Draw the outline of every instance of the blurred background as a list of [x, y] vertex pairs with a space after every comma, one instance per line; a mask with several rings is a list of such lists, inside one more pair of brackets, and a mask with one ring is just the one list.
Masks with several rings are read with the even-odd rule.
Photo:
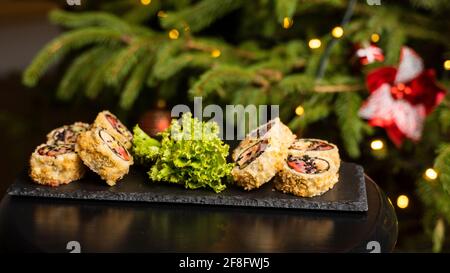
[[[442, 90], [448, 90], [450, 10], [448, 1], [339, 1], [283, 1], [183, 0], [179, 1], [135, 0], [99, 1], [1, 0], [0, 5], [0, 124], [3, 129], [0, 138], [5, 153], [0, 162], [0, 195], [4, 194], [18, 173], [26, 171], [30, 154], [52, 128], [78, 121], [91, 122], [99, 110], [110, 109], [124, 119], [129, 126], [138, 122], [151, 133], [165, 128], [171, 107], [179, 103], [191, 103], [193, 95], [200, 95], [208, 102], [222, 104], [280, 104], [282, 118], [298, 135], [327, 139], [341, 146], [344, 160], [358, 162], [386, 193], [396, 208], [399, 221], [399, 236], [396, 252], [411, 252], [450, 251], [449, 232], [445, 232], [450, 216], [449, 177], [447, 171], [450, 116], [447, 98], [426, 118], [422, 139], [415, 142], [406, 139], [401, 146], [396, 146], [384, 129], [371, 126], [358, 115], [359, 108], [367, 98], [366, 76], [376, 68], [398, 65], [401, 47], [407, 45], [414, 49], [423, 60], [426, 68], [432, 68]], [[434, 82], [427, 82], [434, 93], [437, 89]]]

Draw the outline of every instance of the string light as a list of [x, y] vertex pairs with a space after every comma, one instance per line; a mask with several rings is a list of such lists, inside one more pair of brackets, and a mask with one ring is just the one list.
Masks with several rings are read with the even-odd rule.
[[216, 58], [220, 57], [221, 53], [222, 52], [218, 49], [215, 49], [211, 51], [211, 57]]
[[377, 43], [380, 39], [380, 35], [376, 33], [373, 33], [371, 36], [371, 41], [375, 43]]
[[438, 173], [433, 168], [429, 168], [425, 171], [424, 175], [425, 179], [429, 180], [433, 180], [437, 179], [438, 175]]
[[157, 16], [161, 18], [163, 18], [167, 17], [167, 13], [165, 11], [161, 10], [159, 12], [158, 10]]
[[309, 39], [308, 45], [311, 49], [315, 49], [320, 48], [321, 44], [321, 43], [320, 39], [315, 38], [310, 40]]
[[149, 5], [151, 2], [151, 0], [140, 0], [141, 4], [144, 5]]
[[170, 39], [174, 40], [177, 39], [178, 39], [179, 35], [179, 34], [178, 30], [174, 29], [173, 29], [171, 30], [170, 30], [168, 34]]
[[380, 139], [377, 139], [373, 140], [370, 144], [371, 149], [376, 151], [379, 150], [383, 149], [384, 147], [384, 142]]
[[157, 104], [157, 108], [160, 108], [161, 109], [166, 107], [166, 101], [162, 99], [158, 99]]
[[344, 29], [340, 26], [337, 26], [333, 28], [331, 33], [334, 38], [340, 38], [342, 37], [344, 33]]
[[402, 209], [404, 209], [408, 207], [409, 203], [409, 198], [405, 195], [399, 195], [397, 199], [397, 206]]
[[282, 23], [284, 29], [288, 29], [288, 28], [292, 27], [293, 23], [293, 19], [289, 17], [284, 17], [283, 21], [283, 25]]
[[444, 65], [443, 65], [445, 70], [450, 70], [450, 58], [448, 61], [447, 59], [444, 63]]
[[301, 106], [297, 106], [295, 110], [296, 115], [301, 116], [303, 115], [305, 111], [303, 107]]

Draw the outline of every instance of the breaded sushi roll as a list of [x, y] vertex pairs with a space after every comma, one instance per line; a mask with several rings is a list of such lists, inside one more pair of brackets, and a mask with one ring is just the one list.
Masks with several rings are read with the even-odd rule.
[[321, 157], [325, 157], [331, 159], [339, 170], [340, 164], [340, 160], [339, 151], [337, 146], [324, 140], [316, 139], [296, 139], [289, 148], [289, 154], [298, 155], [305, 155]]
[[286, 158], [289, 145], [294, 141], [295, 137], [287, 126], [286, 126], [277, 118], [261, 126], [249, 133], [246, 137], [233, 152], [232, 157], [236, 164], [232, 171], [232, 175], [237, 185], [241, 186], [246, 190], [251, 190], [259, 187], [272, 179], [282, 166], [282, 162]]
[[108, 185], [112, 186], [126, 174], [128, 173], [130, 167], [133, 163], [133, 159], [127, 149], [110, 134], [105, 128], [97, 127], [93, 127], [91, 130], [81, 133], [76, 144], [76, 151], [86, 166], [87, 166], [93, 171], [97, 173], [106, 181]]
[[81, 122], [75, 122], [74, 124], [62, 126], [53, 130], [49, 133], [47, 135], [47, 144], [52, 144], [56, 145], [65, 144], [70, 144], [75, 145], [79, 134], [82, 132], [89, 130], [90, 126], [89, 124]]
[[31, 156], [30, 161], [30, 176], [33, 180], [35, 182], [39, 184], [53, 186], [58, 186], [63, 184], [67, 184], [78, 179], [82, 178], [85, 172], [85, 166], [74, 150], [74, 145], [66, 144], [61, 145], [43, 144], [38, 146]]
[[284, 162], [282, 170], [280, 171], [275, 179], [275, 188], [280, 191], [293, 194], [297, 196], [306, 197], [311, 197], [323, 194], [334, 186], [338, 181], [339, 176], [337, 167], [331, 159], [305, 155], [296, 156], [290, 154]]
[[128, 149], [131, 148], [132, 144], [133, 135], [132, 134], [115, 115], [108, 111], [101, 111], [97, 116], [93, 124], [93, 127], [99, 127], [103, 128], [126, 148]]

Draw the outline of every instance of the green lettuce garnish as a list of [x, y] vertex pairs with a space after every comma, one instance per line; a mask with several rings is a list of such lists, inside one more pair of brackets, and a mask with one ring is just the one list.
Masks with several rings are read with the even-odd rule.
[[170, 127], [159, 135], [163, 138], [160, 142], [150, 137], [137, 126], [134, 128], [133, 153], [137, 162], [147, 166], [151, 166], [148, 173], [151, 180], [158, 181], [181, 184], [190, 189], [195, 189], [204, 187], [213, 189], [217, 193], [225, 189], [226, 185], [222, 183], [222, 178], [229, 176], [234, 165], [225, 161], [229, 150], [229, 146], [223, 143], [219, 136], [219, 128], [216, 122], [201, 122], [196, 118], [192, 118], [191, 113], [185, 113], [181, 118], [181, 123], [176, 120], [172, 120]]

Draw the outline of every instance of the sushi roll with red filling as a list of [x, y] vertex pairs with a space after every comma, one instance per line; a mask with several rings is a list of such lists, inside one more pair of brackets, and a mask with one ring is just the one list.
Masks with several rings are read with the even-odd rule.
[[76, 151], [86, 166], [87, 166], [93, 171], [99, 174], [101, 178], [105, 180], [108, 185], [112, 186], [126, 174], [128, 173], [130, 167], [133, 163], [133, 159], [127, 149], [108, 132], [105, 128], [97, 127], [93, 127], [91, 130], [81, 133], [76, 144]]
[[289, 154], [298, 155], [305, 155], [321, 157], [325, 157], [331, 159], [339, 170], [340, 164], [340, 160], [339, 151], [337, 146], [324, 140], [316, 139], [296, 139], [289, 148]]
[[55, 186], [66, 184], [79, 179], [85, 174], [85, 167], [74, 149], [74, 145], [66, 144], [59, 145], [47, 144], [42, 144], [36, 148], [36, 149], [32, 154], [30, 160], [30, 176], [34, 182], [44, 185]]
[[275, 179], [275, 188], [280, 191], [293, 194], [297, 196], [306, 197], [311, 197], [320, 195], [332, 188], [338, 181], [339, 176], [337, 167], [330, 158], [322, 158], [314, 156], [304, 155], [294, 155], [290, 154], [284, 162], [282, 170], [280, 171]]
[[242, 187], [246, 190], [251, 190], [257, 188], [266, 183], [275, 176], [278, 171], [282, 166], [282, 161], [286, 158], [289, 145], [294, 141], [295, 137], [287, 126], [282, 123], [278, 117], [261, 126], [249, 133], [246, 137], [233, 152], [232, 157], [236, 164], [232, 171], [232, 175], [236, 184]]
[[69, 125], [65, 125], [60, 127], [53, 130], [49, 133], [47, 135], [47, 144], [53, 144], [57, 145], [64, 144], [70, 144], [75, 145], [79, 134], [82, 132], [89, 130], [90, 126], [89, 124], [80, 122], [76, 122], [76, 123]]
[[118, 141], [127, 149], [131, 148], [132, 144], [133, 135], [132, 134], [115, 115], [108, 111], [101, 111], [97, 116], [93, 124], [93, 127], [99, 127], [103, 128]]

